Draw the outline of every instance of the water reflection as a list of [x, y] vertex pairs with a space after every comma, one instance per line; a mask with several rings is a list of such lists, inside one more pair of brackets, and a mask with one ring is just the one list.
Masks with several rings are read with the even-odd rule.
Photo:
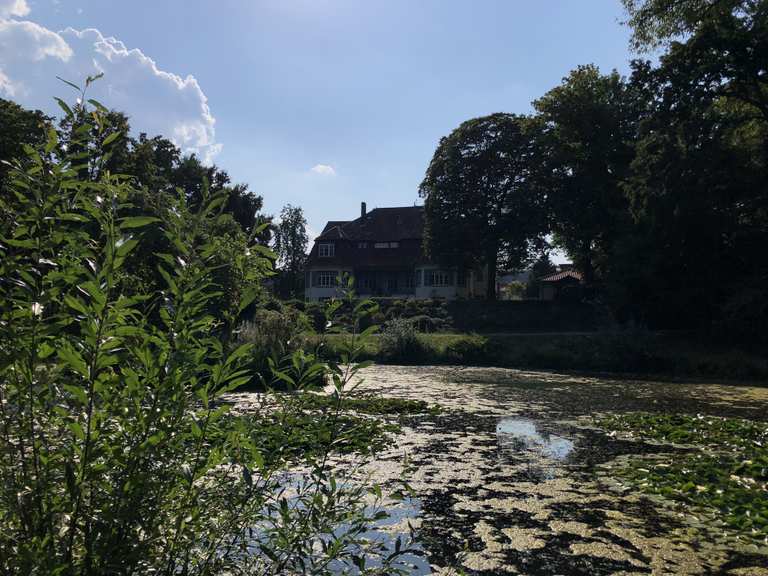
[[568, 439], [539, 429], [532, 419], [510, 418], [502, 418], [497, 424], [496, 431], [499, 449], [502, 454], [515, 460], [521, 460], [525, 462], [530, 476], [536, 479], [544, 479], [553, 477], [558, 463], [565, 461], [574, 449], [574, 443]]

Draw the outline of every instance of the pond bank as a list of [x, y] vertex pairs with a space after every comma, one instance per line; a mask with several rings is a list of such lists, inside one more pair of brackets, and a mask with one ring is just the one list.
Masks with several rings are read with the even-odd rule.
[[[503, 333], [483, 334], [421, 333], [417, 335], [421, 346], [411, 351], [404, 357], [392, 357], [381, 347], [379, 335], [367, 338], [362, 356], [380, 363], [418, 365], [463, 365], [589, 373], [606, 373], [655, 375], [659, 377], [681, 379], [701, 378], [734, 381], [768, 382], [768, 356], [698, 340], [690, 336], [671, 333], [631, 332], [573, 332], [569, 333]], [[326, 359], [338, 359], [341, 343], [349, 336], [343, 333], [308, 337], [307, 346], [312, 351], [319, 343]]]
[[403, 456], [407, 453], [410, 467], [406, 475], [414, 491], [414, 497], [389, 508], [395, 518], [386, 529], [394, 535], [412, 529], [423, 560], [414, 564], [413, 574], [452, 574], [457, 566], [472, 575], [513, 574], [691, 574], [768, 575], [768, 548], [738, 541], [704, 515], [693, 514], [678, 503], [642, 493], [611, 472], [633, 456], [684, 453], [691, 448], [613, 436], [594, 427], [594, 417], [633, 412], [679, 412], [767, 420], [768, 388], [645, 381], [623, 381], [494, 368], [373, 366], [364, 370], [359, 392], [438, 404], [443, 410], [397, 417], [402, 428], [395, 441], [362, 470], [386, 488], [394, 488], [403, 472]]

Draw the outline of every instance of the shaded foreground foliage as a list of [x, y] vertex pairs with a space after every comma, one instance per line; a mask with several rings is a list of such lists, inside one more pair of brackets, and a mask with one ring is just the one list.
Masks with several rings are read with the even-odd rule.
[[[312, 450], [293, 450], [292, 460], [300, 460], [305, 472], [288, 476], [282, 467], [287, 460], [274, 453], [301, 427], [290, 402], [283, 407], [284, 421], [247, 422], [230, 416], [221, 396], [254, 378], [248, 367], [251, 344], [235, 344], [232, 337], [241, 314], [258, 296], [258, 280], [271, 268], [268, 255], [254, 244], [240, 248], [235, 238], [210, 233], [229, 218], [222, 213], [228, 197], [203, 185], [192, 207], [183, 193], [149, 214], [133, 201], [139, 198], [132, 177], [116, 174], [108, 168], [121, 133], [110, 131], [106, 110], [95, 101], [74, 111], [62, 102], [72, 129], [66, 149], [59, 146], [57, 130], [50, 129], [41, 147], [24, 146], [25, 155], [8, 168], [0, 210], [0, 571], [5, 574], [266, 574], [327, 573], [331, 565], [385, 573], [396, 573], [400, 551], [388, 551], [378, 540], [362, 537], [378, 517], [381, 490], [335, 479], [328, 470], [328, 454], [351, 428], [338, 416], [348, 383], [357, 372], [358, 339], [348, 339], [344, 366], [322, 364], [299, 357], [272, 369], [290, 389], [300, 390], [320, 373], [333, 384], [336, 406], [316, 415], [323, 434], [314, 439]], [[126, 280], [126, 265], [151, 244], [146, 262], [154, 266], [150, 291]], [[244, 260], [249, 281], [229, 284], [233, 289], [222, 302], [228, 274]], [[232, 250], [235, 260], [221, 262], [221, 251]], [[367, 559], [378, 555], [378, 568], [368, 568]]]
[[642, 490], [685, 502], [702, 508], [707, 513], [721, 517], [727, 525], [743, 536], [768, 545], [768, 425], [764, 422], [703, 416], [634, 413], [607, 417], [597, 420], [598, 426], [611, 431], [660, 442], [691, 445], [697, 449], [693, 452], [650, 461], [639, 458], [629, 466], [615, 471]]

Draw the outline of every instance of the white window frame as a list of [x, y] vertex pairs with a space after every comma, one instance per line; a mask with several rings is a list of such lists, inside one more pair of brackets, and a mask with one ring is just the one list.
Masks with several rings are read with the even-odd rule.
[[[448, 270], [435, 269], [433, 270], [425, 270], [424, 273], [425, 276], [424, 281], [425, 286], [440, 288], [441, 287], [449, 287], [454, 285], [453, 282], [452, 271]], [[428, 279], [432, 281], [428, 284]]]
[[318, 246], [318, 256], [321, 258], [329, 258], [335, 256], [335, 244], [331, 242], [321, 242]]
[[338, 284], [337, 280], [339, 275], [337, 271], [317, 271], [313, 273], [316, 280], [316, 287], [323, 288], [332, 288], [337, 286]]

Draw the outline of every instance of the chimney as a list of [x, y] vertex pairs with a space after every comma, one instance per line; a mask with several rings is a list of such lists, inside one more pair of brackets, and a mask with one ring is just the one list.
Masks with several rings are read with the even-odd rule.
[[367, 211], [366, 202], [361, 202], [361, 206], [360, 213], [361, 218], [365, 216]]

